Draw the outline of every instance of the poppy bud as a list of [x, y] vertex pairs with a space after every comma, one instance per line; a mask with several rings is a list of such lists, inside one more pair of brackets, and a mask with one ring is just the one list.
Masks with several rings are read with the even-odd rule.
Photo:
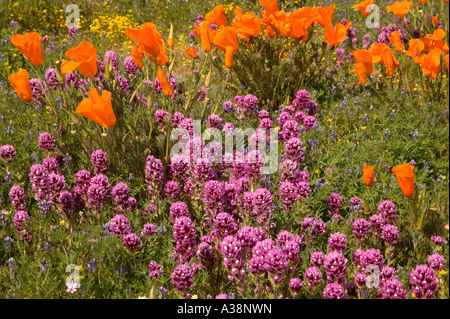
[[367, 188], [371, 188], [373, 186], [374, 182], [374, 166], [370, 166], [364, 165], [363, 177], [363, 181], [365, 185]]

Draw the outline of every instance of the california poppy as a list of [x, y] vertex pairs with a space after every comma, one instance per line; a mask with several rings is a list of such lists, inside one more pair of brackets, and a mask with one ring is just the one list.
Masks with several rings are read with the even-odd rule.
[[162, 65], [168, 62], [168, 57], [165, 51], [164, 42], [163, 42], [161, 34], [157, 31], [156, 26], [152, 23], [148, 22], [141, 25], [139, 29], [127, 28], [125, 32], [126, 35], [139, 45], [139, 49], [143, 49], [144, 53], [148, 55], [152, 62], [156, 56], [156, 62], [158, 65]]
[[257, 37], [261, 33], [262, 29], [260, 23], [260, 17], [254, 16], [252, 12], [248, 12], [245, 14], [243, 14], [242, 9], [238, 8], [233, 11], [237, 17], [233, 19], [232, 26], [235, 27], [238, 34], [243, 40], [247, 42], [249, 40], [249, 36], [253, 37]]
[[447, 43], [443, 40], [445, 36], [446, 32], [442, 29], [438, 28], [432, 33], [434, 34], [428, 34], [423, 37], [424, 38], [419, 39], [424, 43], [425, 47], [425, 51], [429, 51], [434, 48], [437, 48], [441, 50], [445, 53], [449, 52], [449, 47]]
[[401, 52], [404, 50], [404, 46], [401, 40], [399, 31], [393, 31], [389, 37], [387, 38], [389, 39], [391, 44], [395, 46], [395, 50]]
[[205, 20], [200, 23], [195, 25], [195, 29], [193, 32], [200, 40], [201, 41], [202, 49], [204, 52], [210, 52], [212, 48], [211, 44], [214, 39], [214, 38], [218, 31], [216, 30], [212, 30], [209, 22]]
[[26, 33], [22, 35], [16, 34], [10, 38], [11, 43], [24, 55], [27, 60], [35, 66], [39, 66], [43, 64], [44, 55], [41, 46], [41, 35], [36, 32], [29, 32], [31, 33]]
[[356, 4], [351, 7], [352, 8], [356, 11], [360, 10], [359, 11], [365, 16], [367, 16], [371, 13], [370, 12], [368, 9], [369, 6], [374, 4], [374, 1], [372, 0], [365, 0], [361, 2]]
[[404, 54], [413, 58], [415, 64], [419, 64], [420, 62], [420, 58], [425, 48], [425, 44], [421, 40], [417, 39], [411, 39], [409, 42], [409, 49]]
[[433, 16], [432, 19], [432, 21], [435, 27], [437, 27], [441, 24], [440, 23], [437, 18], [437, 16]]
[[63, 61], [61, 65], [61, 69], [62, 75], [73, 71], [77, 68], [80, 73], [92, 79], [96, 75], [97, 71], [97, 62], [98, 62], [96, 49], [87, 41], [83, 41], [77, 46], [66, 51], [65, 56], [70, 59], [74, 59], [76, 60]]
[[186, 53], [190, 56], [195, 59], [198, 59], [199, 55], [197, 53], [191, 46], [187, 46], [185, 49], [185, 53]]
[[371, 47], [370, 46], [370, 51], [373, 57], [373, 63], [378, 63], [382, 64], [386, 66], [386, 75], [391, 76], [395, 75], [395, 70], [399, 65], [393, 54], [393, 50], [389, 46], [384, 43], [373, 43]]
[[391, 5], [386, 8], [387, 12], [392, 12], [398, 16], [398, 17], [403, 18], [410, 10], [413, 5], [412, 2], [408, 1], [409, 0], [405, 0], [401, 2], [396, 2], [392, 5]]
[[413, 169], [414, 171], [414, 166], [408, 163], [404, 163], [406, 164], [399, 165], [392, 168], [392, 172], [394, 173], [396, 177], [401, 190], [407, 199], [408, 198], [412, 198], [414, 194], [414, 176]]
[[9, 75], [9, 78], [12, 85], [15, 91], [21, 100], [25, 102], [28, 102], [32, 100], [32, 92], [29, 80], [29, 75], [27, 71], [28, 70], [22, 69], [17, 72]]
[[259, 0], [259, 4], [264, 7], [265, 11], [270, 15], [273, 14], [278, 11], [278, 9], [277, 0]]
[[347, 32], [350, 27], [352, 23], [351, 22], [347, 22], [346, 26], [338, 22], [334, 27], [331, 23], [326, 26], [325, 28], [325, 32], [324, 41], [328, 44], [333, 48], [341, 42], [345, 40]]
[[173, 94], [173, 89], [167, 79], [162, 69], [160, 68], [159, 67], [156, 76], [158, 79], [161, 85], [163, 92], [166, 96], [172, 96]]
[[102, 96], [99, 95], [97, 89], [95, 88], [88, 91], [89, 97], [85, 99], [77, 106], [76, 113], [96, 122], [100, 125], [105, 128], [114, 126], [116, 122], [116, 118], [112, 108], [111, 99], [111, 93], [108, 91], [103, 91]]
[[167, 41], [169, 49], [170, 48], [172, 48], [174, 44], [173, 31], [173, 26], [171, 22], [170, 26], [170, 30], [169, 35]]
[[135, 44], [132, 44], [131, 48], [132, 54], [132, 59], [138, 68], [142, 68], [144, 64], [143, 61], [145, 54], [143, 50], [138, 48]]
[[374, 182], [374, 166], [372, 166], [364, 165], [363, 177], [363, 181], [365, 185], [367, 188], [371, 188], [373, 186]]
[[225, 52], [225, 65], [229, 68], [233, 67], [234, 61], [234, 52], [239, 49], [236, 33], [235, 27], [223, 27], [217, 34], [214, 39], [214, 45], [220, 50]]
[[215, 7], [209, 12], [205, 15], [205, 19], [211, 23], [216, 25], [220, 27], [222, 26], [226, 26], [227, 24], [227, 20], [224, 11], [224, 7], [222, 4]]
[[269, 25], [265, 28], [264, 33], [264, 35], [269, 38], [272, 38], [276, 36], [276, 34], [273, 30], [273, 28]]
[[357, 73], [359, 81], [362, 85], [366, 83], [366, 75], [369, 74], [373, 73], [372, 57], [371, 53], [367, 50], [363, 49], [359, 50], [356, 50], [352, 52], [353, 56], [354, 56], [355, 62], [356, 65], [354, 69], [349, 72], [352, 72]]
[[448, 72], [449, 74], [449, 54], [446, 54], [444, 57], [444, 58]]
[[323, 7], [321, 6], [316, 8], [316, 11], [320, 17], [317, 18], [316, 21], [318, 23], [323, 27], [326, 27], [327, 25], [332, 23], [333, 13], [334, 15], [335, 4], [333, 4], [328, 7]]
[[436, 48], [437, 49], [432, 49], [428, 54], [424, 55], [421, 56], [420, 66], [421, 64], [423, 74], [428, 77], [431, 77], [432, 79], [436, 79], [438, 73], [441, 72], [441, 56], [442, 52], [441, 50]]

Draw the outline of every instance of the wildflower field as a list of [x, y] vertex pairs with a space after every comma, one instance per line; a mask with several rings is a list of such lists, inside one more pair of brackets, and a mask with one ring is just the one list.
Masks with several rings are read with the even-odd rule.
[[2, 0], [0, 6], [0, 299], [420, 299], [449, 299], [449, 36], [449, 0], [330, 0], [318, 1], [258, 0], [52, 1], [42, 0], [20, 1]]

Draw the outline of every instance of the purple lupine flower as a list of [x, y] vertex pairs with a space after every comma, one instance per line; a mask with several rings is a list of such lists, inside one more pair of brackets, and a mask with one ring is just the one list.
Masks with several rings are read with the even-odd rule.
[[296, 98], [293, 100], [292, 105], [294, 105], [297, 110], [302, 111], [306, 108], [307, 104], [310, 99], [310, 95], [308, 91], [306, 90], [298, 90], [296, 94]]
[[370, 220], [371, 228], [373, 232], [375, 237], [378, 237], [381, 233], [381, 227], [385, 224], [384, 221], [383, 217], [380, 215], [372, 215], [370, 218]]
[[70, 37], [72, 38], [76, 35], [77, 31], [78, 30], [74, 27], [70, 27], [68, 32]]
[[119, 214], [116, 214], [110, 221], [109, 226], [109, 230], [115, 235], [119, 237], [121, 237], [126, 234], [131, 233], [131, 224], [127, 218], [123, 215]]
[[381, 227], [382, 232], [381, 235], [381, 239], [385, 241], [386, 244], [391, 245], [395, 245], [399, 236], [399, 234], [398, 227], [395, 226], [390, 224], [386, 224]]
[[77, 77], [74, 72], [70, 72], [66, 74], [65, 75], [65, 87], [68, 88], [70, 87], [73, 82], [73, 89], [76, 90], [81, 89], [82, 87]]
[[150, 237], [156, 235], [157, 233], [157, 228], [154, 224], [150, 223], [147, 223], [143, 225], [143, 229], [141, 230], [141, 234], [144, 236]]
[[43, 151], [54, 151], [55, 149], [55, 141], [52, 136], [52, 135], [47, 132], [43, 132], [39, 134], [38, 142], [40, 150]]
[[118, 211], [123, 212], [127, 210], [128, 199], [130, 198], [131, 194], [131, 192], [127, 184], [122, 182], [118, 182], [112, 189], [111, 194]]
[[223, 125], [222, 132], [226, 135], [234, 134], [233, 133], [235, 129], [235, 127], [232, 123], [228, 122]]
[[397, 279], [393, 278], [395, 279], [390, 279], [385, 282], [378, 290], [379, 295], [381, 299], [407, 299], [408, 295], [407, 290], [403, 288], [403, 284]]
[[122, 242], [123, 246], [124, 246], [130, 250], [137, 250], [141, 248], [142, 246], [142, 244], [140, 238], [137, 234], [133, 233], [127, 233], [129, 234], [124, 234], [122, 238]]
[[318, 267], [322, 266], [325, 260], [325, 255], [320, 251], [315, 251], [317, 252], [313, 252], [310, 256], [310, 265], [313, 266]]
[[24, 189], [20, 186], [19, 185], [16, 185], [12, 186], [9, 193], [9, 197], [11, 201], [13, 207], [16, 211], [25, 210], [26, 204], [26, 200], [25, 193]]
[[397, 215], [396, 216], [397, 209], [392, 201], [386, 200], [382, 201], [381, 201], [377, 209], [378, 213], [382, 216], [385, 221], [384, 222], [385, 224], [389, 223], [393, 223], [396, 221]]
[[49, 173], [59, 173], [59, 164], [57, 159], [52, 157], [50, 157], [44, 159], [42, 164], [48, 172]]
[[72, 193], [68, 191], [62, 191], [60, 195], [58, 201], [61, 209], [64, 214], [69, 218], [76, 212], [74, 210], [75, 206], [75, 202]]
[[354, 196], [356, 197], [351, 197], [349, 201], [350, 202], [350, 206], [349, 209], [355, 211], [355, 213], [356, 213], [360, 210], [364, 209], [363, 202], [361, 198]]
[[331, 194], [330, 194], [327, 200], [329, 206], [332, 211], [336, 213], [339, 213], [341, 206], [342, 208], [343, 198], [337, 193], [333, 193]]
[[356, 272], [354, 278], [355, 276], [355, 280], [359, 287], [364, 287], [366, 283], [367, 277], [368, 276], [364, 273]]
[[236, 237], [232, 236], [226, 236], [220, 243], [220, 249], [222, 254], [225, 267], [229, 271], [228, 278], [231, 281], [239, 281], [242, 277], [245, 271], [243, 267], [244, 266], [242, 256], [242, 249], [241, 245]]
[[51, 190], [48, 181], [48, 173], [44, 166], [40, 164], [33, 164], [30, 169], [29, 178], [30, 182], [35, 193], [35, 197], [38, 202], [42, 202], [43, 200], [47, 199], [50, 194]]
[[207, 121], [207, 127], [215, 128], [219, 128], [219, 124], [224, 120], [221, 117], [215, 114], [211, 114], [213, 115], [208, 116]]
[[182, 293], [186, 294], [190, 289], [192, 285], [194, 280], [195, 270], [191, 265], [183, 264], [178, 264], [174, 269], [174, 270], [171, 276], [171, 282], [175, 287], [176, 290], [181, 292]]
[[222, 109], [223, 109], [225, 113], [232, 113], [234, 109], [234, 107], [233, 102], [229, 101], [225, 101], [222, 105]]
[[184, 118], [184, 114], [180, 112], [176, 111], [172, 114], [171, 125], [174, 127], [178, 127], [181, 122]]
[[305, 278], [308, 282], [308, 288], [309, 290], [313, 290], [323, 279], [322, 278], [322, 273], [318, 267], [314, 266], [310, 267], [305, 270]]
[[257, 97], [251, 94], [247, 94], [243, 99], [242, 104], [245, 108], [245, 110], [250, 109], [248, 110], [253, 110], [257, 105], [259, 101]]
[[413, 28], [412, 34], [412, 38], [415, 39], [419, 39], [420, 37], [420, 33], [421, 33], [420, 29], [416, 28], [414, 30]]
[[46, 70], [45, 75], [47, 86], [51, 91], [60, 90], [61, 88], [61, 87], [56, 74], [56, 70], [54, 68], [50, 68]]
[[294, 203], [298, 200], [297, 189], [295, 185], [293, 183], [285, 181], [280, 184], [279, 196], [282, 202], [284, 210], [289, 211], [292, 207]]
[[106, 64], [109, 60], [109, 64], [112, 65], [112, 68], [116, 73], [119, 69], [119, 58], [115, 51], [107, 51], [105, 54], [104, 58]]
[[290, 139], [295, 137], [299, 137], [300, 127], [299, 129], [298, 123], [294, 120], [288, 120], [283, 124], [282, 128], [279, 132], [279, 137], [281, 141], [286, 141]]
[[149, 276], [151, 279], [156, 279], [160, 277], [162, 275], [163, 271], [163, 266], [154, 261], [151, 261], [148, 266], [149, 268], [150, 273]]
[[255, 229], [253, 226], [244, 226], [244, 227], [238, 230], [235, 236], [237, 236], [236, 237], [240, 243], [242, 248], [247, 248], [251, 249], [255, 245], [258, 240]]
[[342, 61], [345, 54], [345, 50], [341, 48], [336, 48], [335, 52], [336, 56], [336, 60], [338, 61]]
[[129, 95], [130, 91], [130, 86], [128, 80], [123, 77], [124, 76], [118, 75], [117, 78], [118, 84], [119, 82], [119, 87], [120, 91], [124, 93], [127, 97]]
[[330, 251], [342, 252], [340, 253], [342, 253], [347, 246], [346, 241], [346, 236], [343, 234], [339, 232], [337, 232], [329, 235], [328, 242]]
[[268, 238], [257, 242], [252, 249], [252, 254], [253, 256], [257, 256], [263, 258], [264, 258], [269, 250], [275, 247], [275, 244], [272, 239]]
[[265, 256], [264, 260], [265, 264], [265, 268], [269, 275], [276, 284], [280, 283], [284, 278], [284, 274], [286, 270], [287, 266], [287, 258], [285, 253], [279, 248], [274, 247], [268, 251]]
[[94, 150], [91, 156], [90, 160], [93, 166], [94, 166], [94, 170], [95, 174], [106, 174], [108, 170], [108, 162], [107, 157], [108, 157], [107, 153], [100, 149], [96, 150]]
[[155, 124], [162, 126], [164, 126], [167, 119], [168, 119], [169, 115], [170, 114], [166, 111], [161, 109], [157, 109], [154, 114], [155, 120]]
[[303, 286], [303, 281], [299, 278], [291, 278], [289, 284], [289, 286], [293, 294], [294, 298], [297, 298], [298, 294]]
[[145, 172], [146, 180], [148, 187], [148, 195], [153, 201], [155, 195], [156, 197], [160, 190], [162, 177], [164, 170], [161, 160], [157, 159], [153, 155], [148, 155], [145, 167]]
[[181, 216], [175, 220], [173, 228], [173, 236], [176, 243], [175, 246], [175, 251], [177, 258], [179, 262], [186, 263], [195, 255], [196, 241], [195, 236], [196, 232], [194, 224], [189, 217]]
[[294, 137], [286, 141], [284, 146], [285, 156], [286, 156], [293, 161], [304, 161], [305, 158], [304, 153], [306, 147], [302, 147], [302, 142], [300, 138]]
[[357, 266], [357, 270], [360, 271], [362, 271], [363, 267], [363, 257], [365, 253], [364, 251], [360, 249], [356, 249], [353, 253], [352, 256], [352, 260], [354, 265]]
[[154, 86], [153, 91], [154, 94], [160, 94], [162, 91], [162, 87], [160, 82], [158, 78], [156, 78], [154, 82]]
[[380, 277], [379, 275], [380, 282], [380, 286], [383, 286], [388, 280], [397, 279], [396, 273], [396, 269], [392, 267], [387, 266], [383, 266], [380, 272]]
[[369, 231], [369, 228], [370, 224], [367, 220], [363, 218], [359, 218], [352, 223], [352, 231], [353, 235], [357, 238], [358, 241], [362, 241], [367, 235]]
[[138, 71], [138, 69], [132, 58], [132, 56], [127, 56], [126, 58], [125, 56], [124, 63], [123, 61], [125, 72], [128, 74], [135, 75]]
[[264, 188], [258, 188], [253, 192], [251, 200], [252, 210], [252, 217], [256, 217], [256, 221], [260, 224], [262, 224], [266, 222], [270, 213], [272, 205], [272, 195], [268, 189]]
[[180, 190], [180, 185], [175, 181], [168, 181], [165, 186], [164, 189], [166, 195], [169, 200], [172, 201], [176, 200], [180, 193], [181, 189]]
[[108, 179], [105, 175], [100, 174], [93, 177], [90, 182], [90, 185], [87, 190], [87, 196], [91, 208], [98, 211], [102, 208], [104, 202], [110, 198], [110, 186]]
[[273, 127], [273, 122], [268, 118], [262, 118], [259, 125], [259, 128], [264, 129], [269, 129]]
[[40, 98], [44, 96], [44, 90], [48, 91], [47, 90], [47, 87], [45, 82], [38, 80], [40, 79], [33, 78], [29, 80], [30, 86], [31, 88], [33, 101], [39, 101]]
[[291, 121], [293, 120], [292, 115], [287, 112], [281, 112], [277, 119], [278, 125], [282, 128], [286, 122]]
[[203, 269], [204, 269], [209, 272], [214, 268], [215, 264], [215, 255], [214, 248], [207, 243], [206, 242], [202, 242], [198, 247], [198, 249], [196, 255]]
[[13, 223], [17, 231], [20, 232], [26, 230], [27, 223], [31, 220], [31, 219], [27, 212], [23, 210], [20, 210], [16, 212], [13, 218]]
[[[214, 216], [223, 211], [225, 197], [225, 183], [221, 181], [214, 180], [210, 180], [205, 183], [203, 187], [203, 196], [202, 200], [206, 207], [206, 212], [211, 215]], [[209, 165], [203, 167], [196, 164], [196, 171], [198, 167], [198, 171], [202, 173], [198, 176], [209, 174], [211, 169]]]
[[323, 293], [324, 298], [327, 299], [345, 299], [346, 297], [346, 293], [344, 287], [339, 284], [334, 283], [330, 283], [325, 286]]
[[371, 41], [370, 34], [365, 34], [363, 37], [363, 49], [364, 49], [368, 50], [371, 44]]
[[173, 223], [175, 223], [176, 219], [184, 216], [190, 218], [189, 210], [187, 204], [183, 202], [179, 201], [177, 201], [172, 204], [169, 210], [170, 211], [169, 215], [172, 222]]
[[231, 215], [225, 212], [224, 212], [217, 214], [214, 220], [215, 234], [218, 238], [220, 240], [228, 236], [233, 236], [237, 233], [238, 229], [238, 226]]
[[447, 244], [447, 242], [443, 237], [439, 236], [437, 236], [433, 235], [432, 237], [431, 235], [431, 242], [436, 245], [440, 246], [444, 243]]
[[445, 269], [445, 265], [446, 261], [444, 258], [444, 257], [437, 253], [432, 254], [427, 257], [427, 262], [430, 267], [436, 271]]
[[12, 145], [7, 144], [5, 145], [0, 146], [0, 158], [9, 163], [13, 162], [14, 158], [17, 153], [15, 149]]
[[91, 179], [91, 175], [89, 171], [85, 170], [81, 170], [76, 173], [76, 178], [75, 176], [74, 180], [79, 188], [82, 190], [86, 191], [90, 184]]
[[260, 110], [258, 113], [258, 117], [261, 119], [265, 118], [269, 118], [270, 114], [267, 110]]
[[437, 283], [435, 271], [431, 268], [426, 265], [422, 264], [417, 266], [411, 270], [409, 278], [410, 278], [410, 282], [412, 291], [417, 299], [431, 299], [437, 291], [440, 285]]
[[364, 268], [366, 268], [370, 265], [375, 265], [379, 267], [380, 268], [384, 261], [384, 257], [383, 256], [378, 249], [370, 248], [371, 249], [366, 249], [361, 259], [361, 263]]
[[340, 283], [344, 284], [346, 280], [345, 275], [347, 269], [347, 265], [348, 260], [344, 257], [342, 253], [335, 251], [333, 251], [325, 256], [325, 260], [323, 266], [326, 271], [327, 275], [327, 280], [330, 282]]

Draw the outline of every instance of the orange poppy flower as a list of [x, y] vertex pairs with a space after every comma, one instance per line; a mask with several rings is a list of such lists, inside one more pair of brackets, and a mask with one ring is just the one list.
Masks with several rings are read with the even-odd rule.
[[28, 70], [22, 69], [17, 72], [9, 75], [9, 78], [12, 85], [15, 91], [21, 100], [25, 102], [28, 102], [32, 100], [32, 93], [30, 84], [29, 79], [29, 75], [27, 71]]
[[235, 27], [238, 34], [244, 41], [248, 42], [248, 36], [256, 37], [261, 33], [262, 29], [260, 23], [260, 17], [254, 16], [252, 12], [248, 12], [244, 15], [241, 8], [238, 8], [233, 11], [237, 17], [233, 19], [232, 26]]
[[191, 46], [187, 46], [185, 49], [185, 53], [186, 53], [190, 56], [195, 59], [198, 59], [199, 55], [197, 53]]
[[392, 12], [398, 16], [398, 17], [403, 18], [410, 10], [413, 5], [412, 2], [408, 1], [409, 0], [405, 0], [401, 2], [397, 2], [392, 5], [391, 5], [386, 8], [387, 12]]
[[162, 38], [161, 34], [157, 31], [156, 26], [152, 23], [148, 22], [141, 25], [139, 29], [127, 28], [124, 33], [135, 42], [139, 45], [139, 49], [143, 50], [149, 57], [151, 61], [154, 61], [154, 57], [156, 57], [156, 62], [158, 65], [162, 65], [168, 62], [168, 57], [165, 51], [165, 47]]
[[212, 30], [208, 21], [205, 20], [200, 23], [195, 25], [195, 30], [193, 30], [193, 33], [200, 39], [202, 46], [203, 51], [206, 52], [210, 52], [212, 48], [211, 44], [214, 39], [214, 38], [218, 31], [216, 30]]
[[316, 10], [320, 17], [317, 18], [316, 21], [318, 23], [323, 27], [326, 27], [327, 25], [332, 23], [333, 13], [334, 15], [335, 4], [330, 5], [332, 6], [327, 7], [323, 7], [321, 6], [316, 8]]
[[171, 22], [170, 25], [170, 29], [168, 39], [167, 41], [169, 49], [170, 48], [172, 48], [174, 44], [173, 31], [173, 26]]
[[97, 62], [98, 62], [96, 49], [87, 41], [83, 41], [77, 46], [66, 51], [65, 56], [70, 59], [74, 59], [76, 60], [63, 61], [61, 65], [61, 69], [62, 75], [73, 71], [77, 68], [80, 73], [90, 78], [94, 77], [97, 72]]
[[162, 87], [163, 93], [167, 96], [172, 96], [173, 94], [173, 89], [170, 85], [170, 84], [161, 68], [158, 68], [158, 70], [156, 76], [158, 79]]
[[428, 1], [426, 0], [420, 0], [421, 3], [424, 4]]
[[278, 10], [277, 0], [259, 0], [259, 4], [264, 7], [265, 10], [268, 15], [275, 14]]
[[225, 14], [224, 7], [222, 4], [215, 7], [209, 12], [205, 15], [205, 19], [211, 23], [211, 24], [215, 24], [219, 27], [228, 25], [227, 24], [227, 20]]
[[333, 48], [341, 42], [345, 40], [347, 32], [350, 27], [352, 23], [351, 22], [347, 22], [345, 26], [340, 23], [337, 23], [334, 27], [331, 23], [326, 26], [325, 28], [325, 32], [324, 41], [328, 44]]
[[401, 190], [407, 199], [408, 198], [412, 198], [414, 194], [414, 175], [413, 171], [415, 167], [408, 163], [404, 163], [406, 164], [399, 165], [392, 168], [392, 172], [394, 173], [396, 177]]
[[434, 26], [437, 27], [441, 24], [440, 23], [437, 18], [437, 16], [433, 16], [432, 19]]
[[398, 31], [393, 31], [389, 37], [387, 38], [389, 39], [391, 44], [395, 46], [395, 50], [399, 52], [401, 52], [404, 50], [404, 46], [401, 40], [400, 35]]
[[442, 51], [439, 49], [433, 49], [428, 53], [430, 54], [422, 55], [421, 57], [420, 66], [421, 64], [423, 74], [428, 77], [431, 77], [432, 79], [436, 79], [438, 73], [441, 72], [441, 57]]
[[352, 9], [353, 7], [354, 11], [358, 11], [359, 10], [364, 16], [368, 16], [370, 13], [370, 11], [368, 9], [369, 6], [374, 4], [374, 1], [372, 0], [365, 0], [361, 2], [356, 4], [351, 7]]
[[225, 27], [220, 30], [215, 37], [213, 42], [216, 47], [220, 50], [225, 52], [225, 65], [229, 68], [233, 67], [234, 61], [234, 52], [239, 49], [236, 31], [234, 27], [228, 26], [230, 27]]
[[370, 48], [370, 52], [373, 56], [372, 61], [374, 63], [378, 63], [382, 64], [386, 66], [386, 75], [391, 76], [395, 75], [395, 70], [399, 65], [393, 54], [393, 50], [389, 46], [384, 43], [374, 43]]
[[425, 48], [425, 45], [421, 40], [417, 39], [411, 39], [409, 42], [409, 50], [405, 51], [405, 55], [409, 56], [413, 59], [415, 64], [419, 64], [420, 62], [420, 58]]
[[445, 53], [449, 52], [449, 47], [447, 43], [443, 40], [445, 36], [446, 32], [442, 29], [438, 28], [436, 28], [433, 34], [428, 34], [424, 36], [424, 37], [420, 39], [423, 42], [425, 46], [425, 51], [429, 51], [434, 48], [437, 48], [441, 50]]
[[89, 97], [85, 99], [77, 106], [76, 113], [85, 117], [97, 123], [105, 128], [114, 126], [116, 122], [116, 118], [112, 108], [111, 99], [111, 93], [108, 91], [103, 91], [102, 96], [99, 95], [97, 89], [95, 88], [88, 91]]
[[444, 57], [444, 58], [448, 72], [449, 74], [449, 54], [446, 54]]
[[364, 49], [360, 50], [356, 50], [351, 53], [353, 54], [355, 61], [356, 65], [354, 69], [349, 72], [357, 73], [359, 81], [362, 84], [366, 84], [366, 75], [369, 74], [373, 73], [372, 56], [370, 52], [367, 50]]
[[43, 64], [44, 56], [43, 52], [41, 48], [41, 36], [36, 32], [29, 32], [31, 33], [26, 33], [22, 35], [16, 34], [10, 38], [11, 43], [22, 53], [29, 62], [36, 66], [39, 66]]
[[365, 185], [367, 188], [371, 188], [373, 186], [374, 182], [374, 166], [370, 166], [364, 165], [363, 177], [363, 181]]
[[276, 36], [276, 34], [273, 30], [273, 28], [269, 25], [265, 28], [264, 33], [264, 35], [269, 38], [272, 38]]
[[132, 59], [138, 68], [142, 68], [144, 64], [143, 61], [145, 54], [143, 50], [138, 48], [135, 44], [132, 44], [131, 48], [132, 54]]

